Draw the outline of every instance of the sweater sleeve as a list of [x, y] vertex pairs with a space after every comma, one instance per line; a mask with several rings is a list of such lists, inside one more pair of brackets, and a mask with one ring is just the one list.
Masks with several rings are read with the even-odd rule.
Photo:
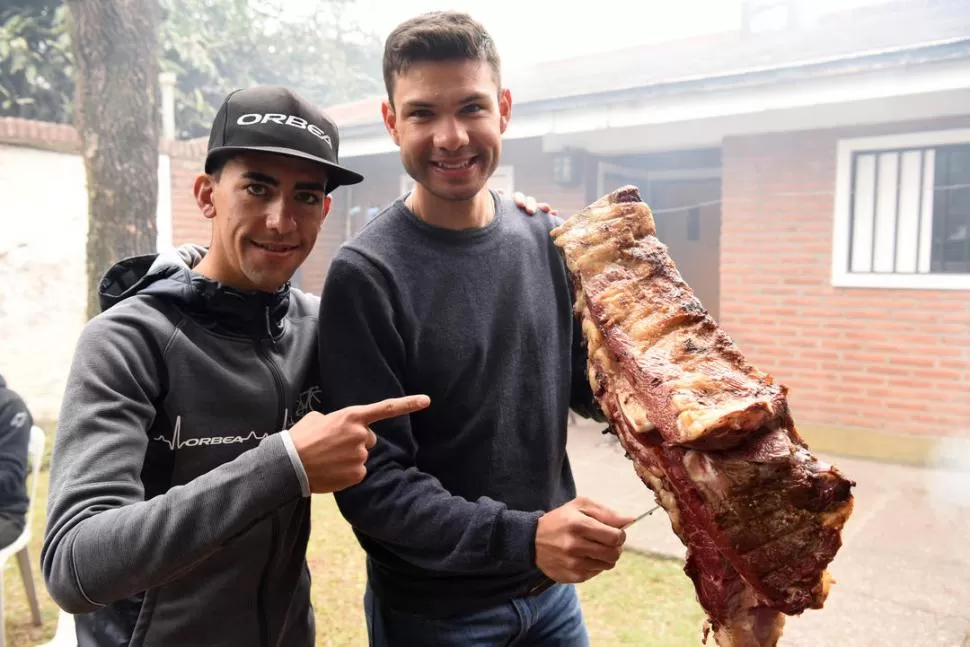
[[[354, 528], [405, 560], [425, 569], [456, 573], [483, 573], [511, 567], [534, 567], [534, 539], [540, 511], [518, 511], [485, 496], [473, 501], [449, 493], [435, 477], [418, 469], [416, 462], [417, 445], [407, 415], [372, 425], [379, 440], [366, 461], [367, 475], [360, 484], [334, 494], [341, 512]], [[323, 291], [319, 321], [319, 343], [323, 405], [328, 411], [405, 395], [404, 380], [406, 353], [393, 293], [383, 275], [370, 261], [346, 246], [338, 253], [330, 267]]]
[[195, 479], [147, 500], [141, 479], [150, 425], [155, 415], [154, 402], [162, 388], [162, 352], [149, 335], [135, 324], [127, 325], [123, 318], [102, 316], [89, 322], [80, 336], [69, 373], [52, 456], [48, 519], [41, 555], [42, 571], [50, 594], [62, 609], [80, 614], [179, 578], [235, 537], [288, 502], [301, 496], [300, 483], [279, 433], [269, 436], [253, 449]]
[[[582, 331], [582, 323], [580, 317], [574, 313], [572, 320], [571, 365], [571, 377], [570, 408], [578, 414], [586, 418], [605, 423], [608, 419], [601, 409], [592, 391], [588, 375], [588, 347]], [[571, 311], [575, 312], [576, 298], [573, 288], [569, 281], [569, 273], [563, 252], [550, 241], [550, 246], [555, 248], [555, 254], [562, 265], [562, 269], [567, 278], [567, 282], [570, 295]], [[557, 216], [550, 216], [552, 227], [563, 225], [563, 220]]]
[[572, 364], [570, 408], [578, 414], [586, 418], [605, 423], [608, 419], [601, 409], [593, 393], [588, 376], [588, 349], [581, 328], [581, 322], [575, 316], [572, 325], [572, 341], [571, 358]]

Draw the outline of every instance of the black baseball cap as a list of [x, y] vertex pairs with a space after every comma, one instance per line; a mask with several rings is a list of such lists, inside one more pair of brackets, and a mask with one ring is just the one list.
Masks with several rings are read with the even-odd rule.
[[249, 151], [268, 152], [311, 160], [326, 167], [328, 176], [326, 191], [330, 192], [339, 186], [357, 184], [364, 179], [362, 175], [338, 164], [339, 132], [333, 120], [321, 109], [295, 92], [282, 86], [263, 85], [235, 91], [228, 95], [218, 110], [211, 129], [205, 166], [206, 173], [210, 172], [214, 161], [226, 154]]

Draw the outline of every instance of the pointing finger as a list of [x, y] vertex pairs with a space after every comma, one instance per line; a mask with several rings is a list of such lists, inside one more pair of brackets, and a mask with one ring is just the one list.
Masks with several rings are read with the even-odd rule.
[[430, 405], [430, 398], [426, 395], [414, 395], [395, 398], [391, 398], [371, 404], [348, 407], [348, 412], [366, 425], [376, 422], [412, 413], [424, 409]]

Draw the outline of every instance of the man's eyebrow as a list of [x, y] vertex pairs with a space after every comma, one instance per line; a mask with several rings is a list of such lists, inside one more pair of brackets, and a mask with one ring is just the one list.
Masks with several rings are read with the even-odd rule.
[[271, 176], [255, 171], [246, 171], [242, 177], [274, 186], [278, 187], [280, 184], [279, 180]]
[[464, 98], [459, 102], [463, 104], [477, 101], [481, 101], [488, 98], [489, 95], [483, 92], [476, 92]]
[[[411, 109], [431, 108], [435, 106], [435, 104], [431, 102], [422, 100], [409, 100], [403, 103], [404, 107]], [[476, 92], [461, 99], [458, 103], [461, 104], [466, 104], [471, 102], [482, 101], [488, 98], [489, 94], [482, 92]]]
[[[276, 187], [280, 186], [279, 180], [267, 174], [256, 171], [248, 171], [242, 174], [244, 178], [256, 181]], [[320, 182], [303, 182], [295, 185], [295, 190], [306, 191], [312, 191], [325, 192], [325, 184]]]
[[418, 100], [409, 100], [404, 102], [403, 106], [410, 109], [423, 108], [431, 108], [434, 104], [430, 102]]
[[324, 184], [317, 182], [305, 182], [296, 184], [295, 189], [303, 191], [312, 191], [325, 192], [325, 188]]

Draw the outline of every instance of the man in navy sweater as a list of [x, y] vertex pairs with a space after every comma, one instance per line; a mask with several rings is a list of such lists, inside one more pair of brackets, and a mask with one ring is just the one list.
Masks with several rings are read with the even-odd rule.
[[403, 165], [416, 182], [415, 190], [383, 211], [335, 255], [324, 289], [318, 321], [323, 406], [327, 410], [409, 393], [428, 393], [433, 405], [423, 411], [372, 426], [379, 439], [367, 461], [364, 482], [334, 495], [367, 554], [368, 585], [364, 603], [372, 645], [587, 645], [588, 639], [574, 585], [614, 566], [625, 542], [624, 526], [632, 520], [577, 495], [565, 447], [568, 410], [603, 420], [587, 383], [585, 350], [564, 262], [548, 233], [558, 221], [547, 213], [523, 218], [511, 202], [486, 188], [500, 157], [501, 139], [511, 115], [511, 93], [501, 87], [499, 61], [492, 40], [481, 25], [462, 13], [442, 12], [422, 16], [400, 25], [385, 42], [384, 69], [388, 98], [383, 107], [385, 126], [400, 148]]

